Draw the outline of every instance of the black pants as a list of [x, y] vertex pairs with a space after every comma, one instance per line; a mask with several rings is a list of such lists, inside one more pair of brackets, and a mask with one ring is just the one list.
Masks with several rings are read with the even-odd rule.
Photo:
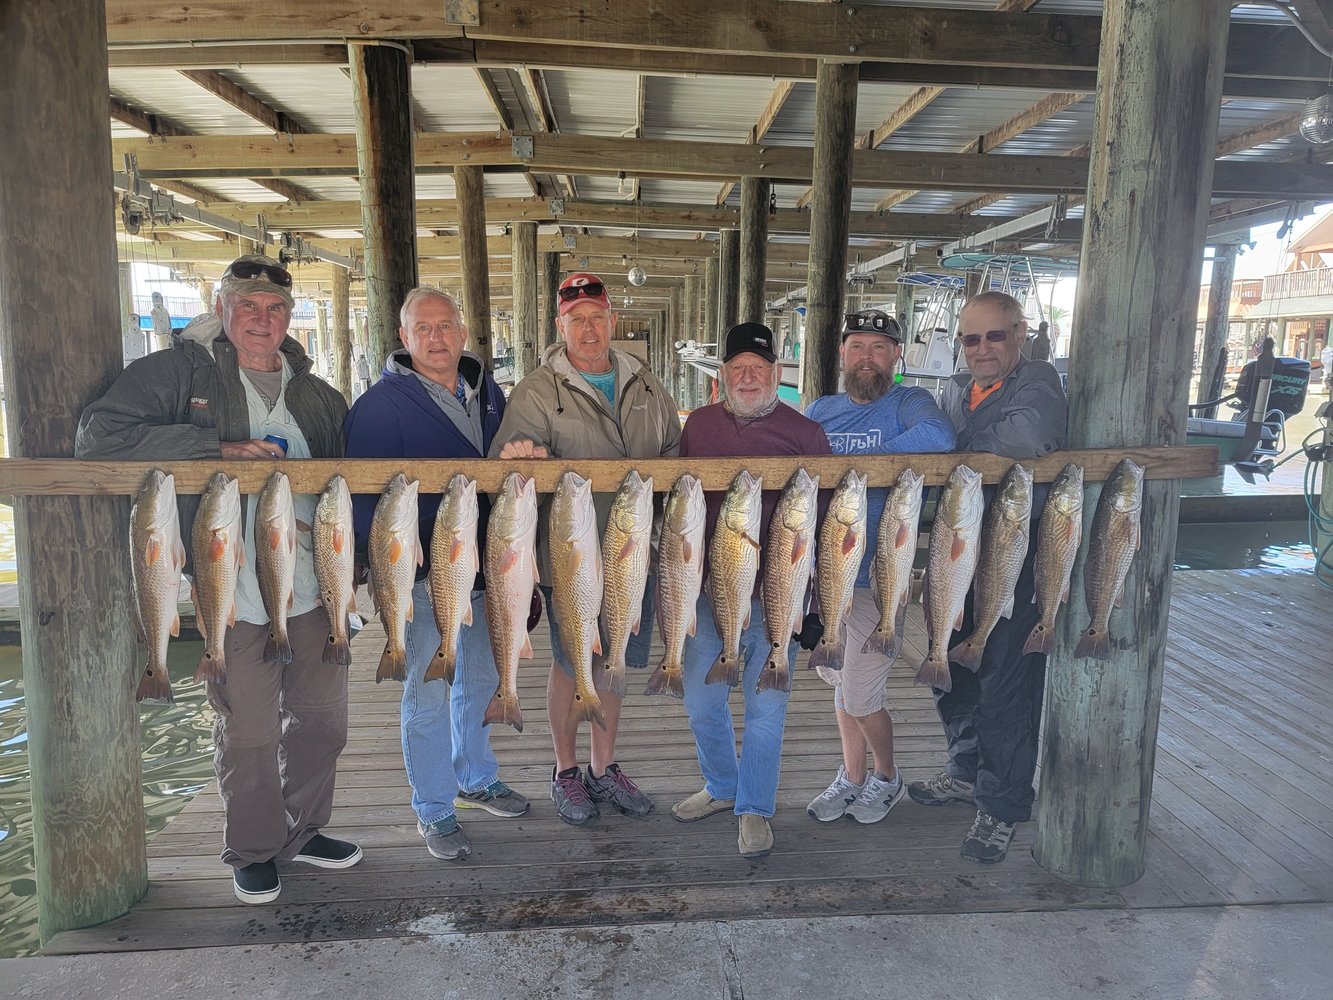
[[[1039, 617], [1033, 598], [1036, 533], [1034, 524], [1032, 542], [1016, 587], [1013, 617], [1000, 619], [989, 637], [977, 674], [950, 662], [952, 690], [948, 693], [935, 689], [934, 696], [948, 742], [950, 775], [975, 784], [974, 798], [980, 810], [1006, 823], [1026, 822], [1031, 816], [1046, 662], [1044, 653], [1022, 654], [1022, 648]], [[962, 629], [951, 634], [951, 647], [969, 635], [973, 626], [973, 594], [968, 594]]]

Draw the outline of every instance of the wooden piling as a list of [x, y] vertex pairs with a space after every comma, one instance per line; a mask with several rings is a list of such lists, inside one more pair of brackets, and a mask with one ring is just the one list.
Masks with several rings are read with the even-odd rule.
[[493, 357], [491, 326], [491, 312], [483, 168], [476, 166], [460, 166], [455, 168], [454, 175], [460, 219], [459, 224], [460, 257], [463, 280], [463, 308], [469, 332], [468, 348], [480, 356], [488, 367]]
[[718, 305], [718, 320], [719, 340], [724, 338], [726, 331], [739, 322], [740, 231], [734, 228], [720, 230], [719, 259]]
[[350, 287], [350, 273], [346, 268], [334, 267], [332, 271], [332, 283], [331, 302], [332, 322], [333, 384], [342, 392], [348, 403], [352, 403], [352, 349], [349, 313]]
[[512, 345], [514, 350], [514, 368], [513, 377], [515, 383], [537, 367], [538, 309], [537, 226], [536, 222], [515, 222], [512, 228], [513, 255], [512, 259], [513, 301]]
[[765, 178], [747, 176], [742, 179], [739, 278], [739, 321], [763, 323], [765, 318], [765, 276], [767, 256], [769, 209], [771, 181]]

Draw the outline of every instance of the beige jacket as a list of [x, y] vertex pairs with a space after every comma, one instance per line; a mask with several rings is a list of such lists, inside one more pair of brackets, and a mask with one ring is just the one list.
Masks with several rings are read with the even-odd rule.
[[[631, 355], [615, 350], [611, 352], [617, 375], [614, 407], [608, 406], [605, 397], [581, 377], [569, 361], [563, 343], [546, 349], [541, 366], [523, 379], [509, 394], [502, 422], [492, 442], [490, 457], [497, 457], [502, 447], [510, 441], [526, 439], [546, 448], [554, 458], [654, 458], [677, 456], [681, 431], [677, 405], [657, 377]], [[539, 510], [538, 563], [542, 584], [550, 585], [549, 551], [546, 540], [551, 494], [543, 494]], [[594, 493], [599, 532], [604, 532], [614, 498], [614, 492]], [[654, 541], [658, 537], [664, 491], [670, 484], [656, 483]]]

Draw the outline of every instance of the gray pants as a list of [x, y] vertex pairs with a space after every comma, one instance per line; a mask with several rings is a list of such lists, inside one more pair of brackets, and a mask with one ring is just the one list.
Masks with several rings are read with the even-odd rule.
[[328, 626], [324, 610], [317, 609], [288, 621], [293, 661], [285, 667], [262, 662], [268, 627], [238, 621], [229, 631], [225, 643], [227, 684], [208, 684], [208, 699], [216, 711], [214, 763], [224, 810], [222, 861], [237, 868], [273, 859], [290, 860], [330, 818], [337, 760], [347, 740], [347, 668], [321, 662]]

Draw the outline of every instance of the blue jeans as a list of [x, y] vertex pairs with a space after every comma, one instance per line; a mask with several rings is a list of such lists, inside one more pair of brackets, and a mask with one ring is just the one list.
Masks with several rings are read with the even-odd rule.
[[413, 590], [413, 620], [408, 623], [406, 637], [408, 672], [401, 703], [401, 736], [406, 775], [413, 789], [412, 806], [422, 825], [429, 826], [451, 818], [455, 811], [454, 799], [460, 789], [476, 792], [498, 778], [498, 763], [489, 743], [489, 731], [481, 724], [484, 712], [498, 685], [498, 675], [490, 645], [482, 591], [473, 591], [471, 602], [473, 625], [462, 627], [456, 680], [452, 688], [441, 680], [423, 681], [425, 672], [439, 645], [440, 635], [436, 626], [426, 580], [418, 581]]
[[[760, 600], [752, 601], [750, 626], [741, 635], [740, 651], [745, 663], [741, 684], [744, 701], [744, 736], [739, 757], [729, 702], [731, 688], [725, 684], [705, 684], [705, 677], [723, 648], [708, 595], [701, 595], [697, 605], [698, 621], [696, 635], [685, 639], [683, 662], [684, 704], [695, 739], [698, 759], [709, 795], [718, 800], [735, 800], [735, 813], [771, 817], [775, 812], [788, 693], [773, 690], [755, 691], [769, 651]], [[788, 670], [794, 666], [796, 646], [788, 644]]]

